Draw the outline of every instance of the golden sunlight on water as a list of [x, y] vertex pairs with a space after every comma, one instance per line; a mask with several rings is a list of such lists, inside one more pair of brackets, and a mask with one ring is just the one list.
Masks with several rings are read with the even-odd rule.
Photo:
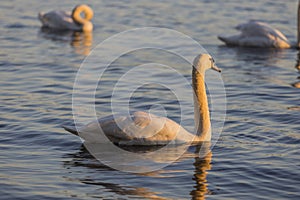
[[[259, 19], [282, 31], [286, 37], [296, 40], [297, 20], [297, 0], [278, 1], [266, 0], [247, 1], [242, 3], [238, 0], [218, 1], [131, 1], [88, 1], [94, 12], [93, 22], [94, 28], [92, 33], [57, 31], [42, 28], [37, 16], [39, 11], [50, 10], [72, 10], [80, 1], [25, 1], [1, 1], [0, 33], [1, 46], [0, 53], [0, 109], [2, 114], [0, 118], [0, 178], [0, 199], [131, 199], [299, 199], [300, 195], [298, 186], [300, 181], [299, 123], [300, 113], [300, 72], [298, 49], [267, 49], [228, 47], [218, 40], [217, 35], [224, 34], [233, 35], [238, 33], [234, 26], [252, 19]], [[73, 87], [77, 72], [85, 58], [92, 53], [96, 46], [110, 37], [123, 31], [143, 27], [161, 27], [173, 29], [187, 35], [200, 43], [213, 57], [217, 64], [222, 70], [221, 76], [225, 86], [226, 96], [226, 120], [219, 138], [214, 137], [216, 143], [205, 157], [197, 157], [198, 146], [188, 147], [185, 153], [169, 165], [152, 172], [139, 174], [115, 170], [98, 161], [84, 148], [81, 140], [63, 130], [62, 125], [73, 125], [72, 104]], [[172, 73], [156, 69], [154, 63], [166, 64], [175, 70], [190, 83], [192, 66], [180, 57], [160, 50], [143, 49], [139, 51], [128, 52], [113, 62], [105, 72], [94, 94], [95, 99], [88, 102], [95, 103], [97, 114], [107, 113], [111, 111], [113, 91], [119, 79], [136, 66], [147, 64], [147, 72], [138, 74], [130, 78], [129, 83], [146, 83], [134, 91], [129, 103], [130, 110], [149, 110], [154, 105], [159, 105], [157, 111], [178, 122], [187, 123], [190, 130], [193, 126], [193, 112], [187, 112], [183, 121], [181, 105], [194, 107], [188, 102], [192, 93], [186, 90], [188, 95], [176, 95], [168, 88], [183, 88], [184, 84]], [[186, 53], [198, 55], [191, 47], [176, 40], [168, 41], [168, 35], [157, 35], [161, 40], [161, 45], [172, 46], [173, 50], [187, 49]], [[164, 154], [152, 158], [152, 164], [160, 163], [178, 155], [179, 146]], [[128, 159], [118, 157], [121, 165], [130, 165], [134, 167], [148, 164], [145, 158], [136, 163], [128, 163]], [[107, 45], [106, 52], [114, 54], [120, 46], [128, 45], [129, 40], [121, 40], [119, 44], [114, 46]], [[152, 77], [162, 80], [170, 81], [170, 87], [152, 83], [147, 84]], [[118, 103], [122, 103], [128, 93], [128, 88], [120, 88], [120, 98], [114, 100]], [[92, 67], [97, 69], [99, 63], [104, 60], [103, 55], [97, 55]], [[98, 74], [84, 77], [84, 83], [91, 83], [93, 78], [100, 78]], [[208, 72], [207, 83], [216, 84], [211, 72]], [[140, 153], [150, 149], [126, 149]], [[92, 88], [82, 85], [84, 92], [91, 92]], [[104, 152], [111, 158], [118, 158], [111, 152]], [[184, 102], [179, 102], [178, 97], [184, 98]], [[212, 120], [213, 125], [221, 122]], [[82, 111], [89, 110], [82, 106]], [[214, 94], [210, 90], [209, 97]], [[219, 108], [214, 108], [216, 114]], [[87, 117], [92, 114], [84, 113]]]

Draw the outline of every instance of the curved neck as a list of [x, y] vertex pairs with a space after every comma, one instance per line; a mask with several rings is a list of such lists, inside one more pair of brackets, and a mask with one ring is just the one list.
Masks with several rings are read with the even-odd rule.
[[205, 77], [204, 73], [199, 73], [193, 66], [192, 81], [194, 92], [194, 107], [195, 127], [197, 131], [197, 135], [201, 141], [210, 141], [211, 137], [211, 127], [209, 110], [206, 92], [204, 77]]
[[297, 19], [297, 48], [300, 48], [300, 0], [299, 0], [298, 4]]
[[83, 25], [87, 22], [88, 22], [90, 21], [85, 18], [82, 18], [81, 15], [74, 15], [72, 16], [74, 21], [79, 24]]
[[[82, 29], [84, 32], [88, 32], [92, 31], [93, 28], [93, 24], [89, 21], [91, 20], [93, 16], [93, 12], [90, 8], [85, 5], [81, 5], [74, 8], [72, 13], [72, 17], [75, 23], [82, 25]], [[82, 18], [80, 14], [83, 12], [84, 14], [84, 18]]]

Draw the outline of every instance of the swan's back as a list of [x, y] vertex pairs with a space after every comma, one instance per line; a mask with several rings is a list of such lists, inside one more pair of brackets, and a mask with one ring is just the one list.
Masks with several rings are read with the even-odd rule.
[[96, 143], [105, 141], [102, 136], [99, 126], [100, 125], [107, 138], [114, 143], [124, 145], [162, 145], [167, 144], [171, 142], [178, 144], [192, 141], [195, 135], [191, 134], [174, 121], [164, 117], [160, 117], [144, 112], [139, 111], [134, 113], [130, 116], [124, 117], [123, 116], [117, 117], [113, 116], [109, 116], [90, 123], [79, 129], [78, 132], [74, 129], [65, 127], [66, 130], [81, 137], [85, 140], [90, 142], [92, 141]]
[[278, 30], [273, 28], [267, 24], [259, 21], [251, 20], [248, 23], [240, 24], [235, 28], [241, 32], [241, 34], [240, 35], [236, 35], [228, 37], [224, 36], [219, 36], [219, 39], [224, 42], [228, 45], [240, 46], [259, 47], [264, 47], [285, 48], [289, 48], [291, 47], [289, 42], [287, 38]]
[[251, 20], [247, 23], [238, 25], [236, 28], [236, 29], [241, 31], [242, 35], [249, 36], [247, 37], [258, 36], [262, 36], [268, 37], [272, 36], [280, 39], [281, 40], [288, 42], [288, 39], [278, 30], [273, 28], [269, 25], [259, 21]]
[[39, 13], [38, 17], [44, 27], [53, 28], [51, 29], [70, 30], [80, 30], [80, 26], [74, 23], [74, 21], [71, 16], [71, 12], [61, 11], [50, 11], [52, 12], [44, 13]]

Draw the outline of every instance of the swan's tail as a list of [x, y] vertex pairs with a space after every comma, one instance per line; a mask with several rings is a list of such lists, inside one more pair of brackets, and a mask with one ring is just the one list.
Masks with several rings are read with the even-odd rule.
[[239, 45], [240, 37], [239, 35], [230, 36], [228, 37], [220, 35], [218, 37], [219, 41], [220, 40], [226, 44], [227, 45], [233, 46], [237, 46]]
[[66, 126], [62, 126], [65, 130], [77, 136], [79, 136], [77, 129], [74, 127]]
[[227, 41], [229, 40], [225, 37], [220, 35], [219, 34], [218, 39], [225, 43], [229, 42]]
[[225, 43], [225, 44], [229, 45], [233, 45], [234, 41], [233, 40], [232, 42], [230, 37], [227, 37], [222, 35], [218, 35], [218, 39]]

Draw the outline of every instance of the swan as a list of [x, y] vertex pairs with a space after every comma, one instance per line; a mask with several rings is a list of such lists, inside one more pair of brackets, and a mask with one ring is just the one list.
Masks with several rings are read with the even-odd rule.
[[101, 129], [105, 134], [113, 143], [121, 145], [165, 145], [172, 141], [172, 144], [181, 144], [194, 141], [192, 143], [202, 142], [211, 140], [211, 129], [210, 116], [207, 98], [204, 77], [205, 79], [205, 72], [208, 68], [220, 72], [222, 71], [216, 66], [212, 57], [208, 54], [200, 54], [193, 60], [192, 79], [192, 86], [194, 90], [194, 117], [196, 130], [196, 135], [190, 133], [173, 120], [167, 118], [154, 115], [147, 112], [139, 111], [134, 112], [129, 116], [120, 116], [116, 117], [112, 116], [101, 118], [77, 129], [74, 127], [62, 126], [65, 130], [78, 136], [79, 136], [87, 142], [100, 143], [104, 141], [101, 138]]
[[[73, 10], [72, 13], [64, 11], [51, 11], [47, 13], [42, 13], [41, 11], [38, 15], [38, 17], [44, 27], [61, 30], [71, 30], [76, 31], [91, 32], [93, 29], [93, 25], [90, 21], [93, 17], [93, 10], [88, 6], [84, 4], [76, 6]], [[82, 12], [84, 13], [84, 18], [80, 17]]]
[[218, 39], [225, 43], [226, 45], [233, 46], [255, 47], [264, 48], [300, 48], [300, 20], [299, 22], [300, 14], [300, 0], [298, 3], [298, 40], [296, 44], [290, 43], [288, 39], [278, 30], [263, 22], [255, 20], [250, 20], [249, 22], [237, 25], [235, 28], [241, 32], [239, 35], [227, 36], [218, 35]]

